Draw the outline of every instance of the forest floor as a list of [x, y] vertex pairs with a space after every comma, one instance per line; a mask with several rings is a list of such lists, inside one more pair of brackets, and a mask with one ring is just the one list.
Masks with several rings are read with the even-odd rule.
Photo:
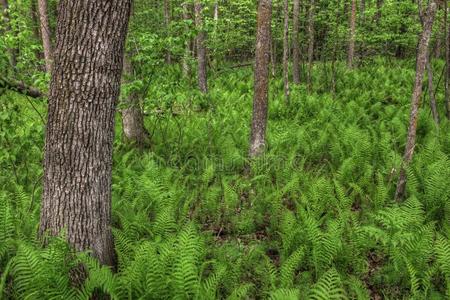
[[[119, 115], [117, 121], [113, 175], [113, 229], [118, 257], [118, 273], [113, 273], [85, 255], [67, 260], [70, 251], [62, 240], [56, 239], [44, 250], [35, 236], [39, 219], [40, 179], [42, 173], [43, 123], [37, 112], [45, 116], [45, 103], [30, 103], [29, 99], [10, 93], [0, 94], [0, 103], [9, 113], [0, 112], [1, 167], [0, 182], [0, 296], [19, 299], [33, 299], [53, 297], [84, 298], [101, 289], [116, 299], [339, 299], [445, 299], [450, 296], [450, 124], [446, 119], [438, 126], [433, 122], [425, 92], [419, 117], [417, 146], [413, 162], [408, 168], [407, 198], [401, 203], [394, 202], [395, 187], [407, 133], [411, 92], [415, 72], [413, 61], [385, 61], [377, 59], [352, 71], [338, 66], [336, 97], [332, 97], [329, 65], [317, 65], [314, 70], [314, 93], [309, 94], [304, 85], [292, 86], [290, 106], [284, 103], [282, 78], [271, 79], [267, 151], [260, 159], [248, 161], [247, 156], [253, 93], [252, 68], [232, 69], [211, 75], [209, 96], [203, 96], [182, 79], [179, 71], [169, 67], [150, 83], [144, 105], [146, 126], [151, 136], [152, 148], [139, 150], [122, 143]], [[78, 290], [70, 285], [69, 270], [81, 260], [89, 267], [89, 280]], [[437, 99], [443, 116], [442, 89], [439, 85]], [[438, 61], [434, 67], [440, 71], [444, 64]]]

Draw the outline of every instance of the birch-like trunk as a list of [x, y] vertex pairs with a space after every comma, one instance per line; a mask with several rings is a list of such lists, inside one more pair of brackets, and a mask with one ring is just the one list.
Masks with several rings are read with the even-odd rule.
[[258, 5], [257, 24], [257, 32], [255, 54], [255, 69], [254, 74], [255, 78], [254, 89], [253, 110], [251, 131], [249, 155], [250, 158], [254, 158], [262, 154], [264, 150], [266, 142], [267, 112], [268, 114], [269, 70], [270, 49], [271, 29], [272, 5], [272, 0], [260, 0]]
[[436, 9], [436, 4], [432, 1], [428, 7], [426, 14], [423, 19], [423, 30], [420, 37], [417, 49], [416, 64], [416, 76], [411, 101], [411, 110], [410, 117], [407, 140], [398, 182], [395, 197], [398, 201], [404, 197], [407, 179], [406, 173], [406, 169], [412, 160], [416, 143], [416, 139], [417, 123], [419, 111], [420, 98], [422, 93], [422, 87], [424, 74], [428, 57], [428, 48], [432, 30]]

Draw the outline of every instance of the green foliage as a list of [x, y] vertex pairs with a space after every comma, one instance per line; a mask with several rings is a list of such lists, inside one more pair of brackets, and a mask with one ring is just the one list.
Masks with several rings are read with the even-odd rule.
[[[376, 295], [390, 299], [444, 299], [450, 295], [449, 223], [450, 217], [449, 193], [450, 148], [449, 123], [445, 119], [437, 129], [425, 107], [419, 121], [418, 142], [414, 159], [408, 169], [407, 201], [395, 203], [393, 195], [405, 139], [410, 96], [403, 86], [410, 86], [414, 78], [410, 61], [397, 62], [388, 68], [384, 60], [379, 59], [354, 71], [348, 71], [338, 62], [339, 78], [335, 100], [326, 92], [307, 94], [303, 86], [292, 88], [290, 108], [284, 106], [281, 80], [276, 78], [271, 81], [267, 153], [258, 160], [247, 162], [247, 153], [252, 94], [252, 73], [249, 68], [211, 78], [210, 106], [205, 109], [203, 100], [192, 90], [187, 82], [177, 82], [181, 72], [173, 65], [161, 69], [160, 76], [154, 78], [142, 102], [146, 113], [145, 124], [152, 136], [152, 149], [134, 150], [121, 143], [119, 133], [115, 143], [113, 182], [112, 225], [118, 261], [117, 272], [102, 266], [87, 253], [74, 253], [61, 238], [56, 238], [43, 248], [36, 234], [39, 221], [39, 211], [43, 127], [37, 112], [24, 97], [8, 92], [0, 97], [0, 105], [8, 110], [7, 114], [0, 113], [1, 164], [0, 183], [0, 294], [5, 299], [86, 299], [104, 293], [115, 299], [369, 299]], [[81, 266], [85, 268], [87, 280], [77, 287], [72, 286], [71, 277]], [[45, 115], [45, 103], [37, 103], [35, 109]], [[315, 75], [315, 85], [326, 80], [320, 75]], [[118, 134], [122, 125], [116, 121]]]

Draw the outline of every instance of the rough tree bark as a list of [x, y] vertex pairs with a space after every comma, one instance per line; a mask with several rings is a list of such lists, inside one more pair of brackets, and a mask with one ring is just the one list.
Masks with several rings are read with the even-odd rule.
[[[123, 135], [125, 141], [136, 145], [139, 147], [145, 147], [149, 142], [149, 138], [148, 133], [144, 126], [144, 120], [142, 111], [140, 107], [139, 101], [139, 97], [137, 93], [132, 91], [122, 99], [125, 107], [121, 111], [122, 115], [122, 119]], [[125, 83], [129, 81], [133, 76], [133, 67], [132, 63], [129, 58], [125, 54], [123, 62], [123, 78]]]
[[202, 5], [200, 1], [196, 0], [194, 5], [195, 17], [195, 22], [198, 32], [196, 40], [197, 48], [198, 72], [198, 82], [199, 88], [202, 93], [208, 93], [207, 78], [207, 66], [206, 49], [204, 44], [206, 37], [206, 33], [202, 27], [203, 27], [202, 9]]
[[[8, 12], [9, 6], [9, 4], [7, 0], [0, 0], [2, 10], [2, 14], [6, 24], [5, 25], [5, 30], [11, 32], [12, 32], [12, 29], [10, 23], [10, 17]], [[18, 49], [16, 48], [9, 48], [8, 50], [9, 54], [9, 59], [10, 65], [14, 70], [16, 67], [17, 63]]]
[[[182, 62], [182, 68], [183, 74], [184, 76], [189, 78], [191, 73], [190, 66], [190, 60], [192, 55], [190, 46], [191, 42], [190, 39], [186, 39], [185, 44], [185, 51], [184, 56]], [[183, 19], [185, 23], [185, 26], [184, 24], [186, 34], [190, 33], [189, 32], [189, 28], [188, 21], [190, 20], [189, 7], [189, 3], [186, 1], [182, 3], [182, 5]]]
[[424, 74], [428, 57], [428, 48], [431, 35], [434, 18], [436, 11], [436, 4], [432, 1], [428, 7], [424, 20], [423, 30], [420, 36], [417, 49], [416, 66], [416, 74], [412, 97], [411, 100], [411, 109], [408, 133], [402, 165], [395, 195], [395, 199], [399, 200], [404, 197], [407, 178], [406, 173], [406, 169], [413, 157], [414, 150], [415, 148], [417, 124], [420, 98], [422, 93], [422, 87]]
[[308, 89], [311, 93], [312, 89], [312, 71], [314, 55], [314, 45], [315, 33], [314, 24], [315, 4], [315, 0], [310, 0], [310, 5], [308, 13], [308, 40], [309, 38], [308, 47], [308, 64], [307, 81]]
[[52, 70], [53, 53], [51, 41], [51, 36], [48, 18], [47, 0], [38, 0], [38, 7], [40, 23], [42, 41], [43, 43], [44, 55], [46, 70], [49, 74]]
[[[171, 19], [170, 8], [170, 0], [164, 0], [163, 8], [164, 10], [164, 19], [166, 32], [166, 36], [169, 37], [169, 32]], [[165, 57], [166, 63], [171, 64], [172, 60], [170, 50], [168, 49], [166, 49], [166, 59]]]
[[283, 70], [284, 90], [284, 95], [286, 104], [289, 104], [289, 48], [289, 0], [285, 0], [284, 3], [284, 23], [283, 46]]
[[114, 116], [120, 89], [124, 47], [132, 0], [59, 0], [54, 63], [50, 87], [44, 161], [44, 184], [41, 209], [40, 234], [58, 235], [64, 232], [70, 244], [78, 251], [91, 250], [94, 256], [104, 265], [115, 265], [114, 245], [110, 227], [111, 215], [111, 193], [112, 157], [114, 134]]
[[445, 87], [445, 100], [447, 119], [449, 119], [450, 121], [450, 92], [449, 88], [450, 66], [450, 28], [448, 20], [448, 5], [447, 1], [444, 1], [444, 24], [445, 30], [444, 34], [445, 38], [445, 54], [446, 68], [444, 81]]
[[254, 74], [255, 78], [254, 89], [253, 110], [251, 131], [249, 155], [250, 158], [255, 158], [263, 153], [265, 146], [265, 140], [267, 121], [268, 99], [269, 71], [270, 48], [271, 28], [272, 4], [272, 0], [260, 0], [258, 5], [257, 24], [257, 30], [255, 54], [255, 69]]
[[353, 64], [355, 48], [355, 40], [356, 20], [356, 0], [351, 0], [351, 4], [350, 21], [349, 35], [348, 56], [347, 65], [349, 68], [353, 68]]
[[293, 5], [293, 30], [292, 34], [293, 54], [293, 80], [294, 84], [300, 84], [300, 56], [299, 33], [299, 27], [300, 19], [299, 21], [300, 9], [300, 0], [294, 0]]

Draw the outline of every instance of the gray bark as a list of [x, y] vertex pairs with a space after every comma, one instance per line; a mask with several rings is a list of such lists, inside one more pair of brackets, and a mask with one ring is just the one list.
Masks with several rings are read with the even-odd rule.
[[294, 84], [300, 84], [300, 56], [299, 33], [299, 24], [300, 4], [300, 0], [294, 0], [293, 7], [293, 31], [292, 35], [293, 53], [293, 80]]
[[289, 104], [289, 92], [290, 94], [289, 87], [289, 0], [284, 0], [284, 23], [283, 46], [283, 69], [284, 91], [284, 95], [286, 104]]
[[197, 48], [198, 73], [198, 82], [199, 88], [202, 93], [208, 93], [207, 78], [207, 66], [206, 49], [204, 44], [206, 37], [206, 33], [203, 28], [202, 5], [200, 1], [195, 1], [194, 7], [195, 15], [195, 22], [198, 32], [196, 40]]
[[38, 7], [40, 23], [42, 41], [43, 43], [44, 55], [46, 70], [49, 74], [51, 72], [52, 68], [53, 53], [51, 40], [51, 36], [48, 18], [48, 13], [47, 0], [38, 0]]
[[265, 140], [267, 121], [268, 99], [269, 71], [270, 48], [271, 30], [272, 0], [260, 0], [258, 5], [257, 26], [257, 32], [255, 54], [255, 69], [254, 74], [255, 78], [254, 89], [253, 110], [251, 131], [249, 155], [250, 158], [254, 158], [262, 154], [264, 150], [266, 141]]
[[315, 35], [314, 24], [315, 4], [315, 0], [310, 0], [310, 5], [308, 13], [308, 40], [309, 38], [308, 45], [308, 66], [307, 79], [308, 89], [311, 93], [312, 89], [312, 73], [314, 54], [314, 43]]
[[44, 184], [41, 209], [40, 234], [58, 235], [64, 231], [69, 243], [78, 251], [91, 250], [94, 256], [104, 265], [115, 265], [114, 245], [111, 230], [111, 193], [112, 157], [114, 134], [114, 120], [116, 105], [119, 96], [125, 39], [132, 0], [60, 0], [59, 5], [53, 68], [49, 94], [44, 163]]
[[416, 68], [416, 76], [411, 101], [411, 110], [410, 117], [407, 140], [398, 182], [395, 197], [398, 201], [404, 197], [407, 178], [406, 175], [406, 169], [413, 157], [416, 141], [417, 122], [418, 118], [420, 97], [422, 93], [422, 87], [424, 74], [428, 57], [428, 48], [432, 30], [436, 9], [436, 3], [431, 2], [423, 19], [423, 30], [420, 37], [417, 49]]
[[[191, 42], [188, 38], [185, 42], [185, 51], [184, 56], [182, 62], [182, 67], [183, 75], [186, 77], [190, 77], [191, 70], [190, 69], [190, 60], [192, 55], [190, 46]], [[189, 27], [186, 22], [190, 20], [189, 8], [189, 4], [187, 1], [182, 3], [183, 19], [185, 23], [185, 30], [186, 34], [189, 33]]]

